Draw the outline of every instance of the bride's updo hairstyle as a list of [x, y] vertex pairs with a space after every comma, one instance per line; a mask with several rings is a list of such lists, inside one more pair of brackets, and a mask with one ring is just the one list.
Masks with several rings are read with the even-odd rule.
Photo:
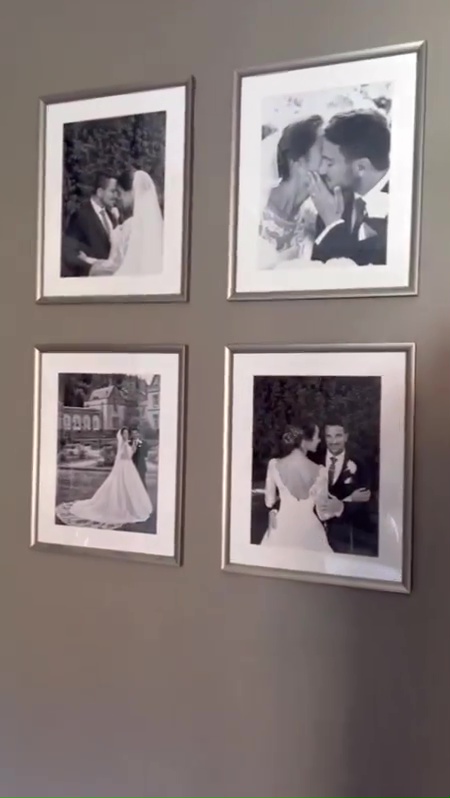
[[310, 420], [306, 420], [295, 425], [289, 425], [281, 437], [280, 456], [285, 457], [292, 453], [295, 449], [301, 449], [301, 445], [303, 441], [311, 441], [314, 437], [317, 427], [315, 423]]
[[313, 115], [303, 120], [290, 124], [284, 129], [278, 144], [277, 155], [277, 165], [279, 176], [282, 181], [287, 181], [291, 174], [291, 168], [290, 163], [306, 157], [317, 139], [320, 128], [323, 126], [323, 119], [318, 115]]

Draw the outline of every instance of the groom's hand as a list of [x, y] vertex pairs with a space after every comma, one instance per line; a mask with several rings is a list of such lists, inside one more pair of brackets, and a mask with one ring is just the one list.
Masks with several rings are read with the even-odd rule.
[[103, 261], [99, 260], [94, 262], [89, 272], [89, 276], [106, 276], [114, 274], [114, 268], [112, 264], [108, 261]]
[[344, 208], [344, 201], [342, 191], [338, 186], [332, 192], [324, 182], [319, 174], [315, 172], [311, 174], [310, 194], [318, 213], [321, 217], [326, 228], [327, 227], [341, 220], [343, 216]]

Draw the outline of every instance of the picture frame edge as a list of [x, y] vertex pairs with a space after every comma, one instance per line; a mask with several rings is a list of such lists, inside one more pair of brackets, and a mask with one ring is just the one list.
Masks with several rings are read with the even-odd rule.
[[[417, 346], [415, 342], [387, 342], [380, 344], [371, 343], [347, 344], [267, 344], [225, 344], [224, 427], [224, 443], [223, 462], [221, 571], [247, 575], [277, 577], [297, 581], [336, 586], [371, 589], [381, 592], [410, 595], [412, 590], [413, 520], [413, 506], [415, 391], [415, 367]], [[278, 354], [289, 352], [337, 352], [404, 352], [406, 356], [405, 367], [405, 427], [404, 444], [402, 577], [400, 582], [386, 582], [379, 580], [335, 576], [330, 579], [319, 575], [302, 572], [231, 563], [230, 558], [230, 521], [232, 454], [231, 450], [232, 420], [233, 359], [236, 354], [255, 354], [259, 353]]]
[[[190, 297], [192, 222], [194, 139], [195, 77], [192, 73], [184, 81], [153, 85], [131, 86], [117, 90], [117, 88], [41, 96], [38, 99], [38, 155], [36, 261], [35, 300], [36, 304], [97, 304], [122, 303], [126, 304], [188, 302]], [[73, 296], [61, 295], [45, 295], [44, 290], [44, 274], [45, 174], [46, 153], [45, 138], [48, 106], [105, 97], [118, 97], [136, 93], [155, 91], [184, 87], [185, 91], [184, 159], [183, 168], [182, 227], [180, 277], [180, 291], [172, 294], [152, 294], [98, 295], [86, 296], [82, 294]]]
[[[188, 344], [142, 345], [92, 345], [34, 344], [35, 364], [33, 406], [33, 446], [31, 500], [32, 504], [31, 517], [31, 536], [29, 548], [38, 551], [85, 554], [152, 564], [167, 564], [179, 567], [183, 566], [183, 551], [184, 547], [183, 530], [185, 490], [185, 478], [184, 471], [186, 436], [187, 378]], [[161, 555], [74, 546], [64, 544], [43, 542], [38, 537], [39, 479], [39, 453], [41, 433], [41, 404], [40, 400], [41, 388], [42, 360], [45, 354], [63, 354], [64, 352], [86, 354], [123, 354], [128, 352], [135, 354], [177, 354], [178, 359], [177, 453], [175, 474], [176, 484], [174, 533], [174, 555]]]
[[410, 595], [410, 591], [405, 586], [404, 581], [397, 582], [339, 576], [324, 576], [311, 572], [292, 571], [288, 569], [280, 569], [254, 565], [244, 565], [228, 562], [220, 568], [224, 573], [241, 575], [245, 576], [266, 577], [270, 579], [279, 579], [328, 587], [345, 587], [368, 590], [385, 593], [392, 593], [402, 595]]
[[238, 68], [234, 71], [240, 80], [247, 78], [257, 77], [263, 75], [307, 68], [314, 68], [322, 66], [328, 66], [338, 63], [350, 63], [361, 60], [373, 60], [381, 58], [420, 52], [426, 45], [426, 38], [412, 41], [394, 44], [383, 45], [356, 50], [346, 51], [278, 62], [257, 66]]
[[45, 108], [52, 105], [62, 104], [72, 102], [113, 97], [126, 96], [130, 94], [136, 94], [155, 91], [163, 91], [168, 89], [185, 87], [187, 89], [195, 79], [194, 75], [190, 74], [182, 80], [150, 83], [146, 83], [148, 82], [119, 84], [115, 86], [100, 86], [96, 88], [85, 90], [77, 90], [66, 92], [57, 92], [49, 94], [39, 95], [39, 102], [44, 104]]
[[[400, 44], [383, 46], [345, 53], [341, 53], [248, 68], [239, 68], [234, 71], [231, 179], [229, 226], [229, 246], [227, 292], [227, 301], [258, 301], [316, 299], [351, 299], [414, 296], [418, 296], [420, 284], [420, 260], [425, 121], [427, 62], [427, 39]], [[293, 70], [331, 65], [338, 63], [351, 63], [359, 60], [402, 55], [415, 52], [417, 59], [415, 94], [413, 161], [418, 163], [418, 168], [414, 171], [412, 185], [409, 280], [407, 286], [395, 286], [390, 288], [308, 290], [261, 292], [237, 291], [237, 256], [236, 249], [238, 220], [239, 184], [238, 175], [240, 156], [240, 128], [242, 83], [244, 79]]]

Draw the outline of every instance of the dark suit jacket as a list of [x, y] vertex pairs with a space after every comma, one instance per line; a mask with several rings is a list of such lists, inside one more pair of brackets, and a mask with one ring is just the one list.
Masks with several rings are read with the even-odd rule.
[[[62, 276], [88, 276], [91, 266], [79, 258], [79, 252], [83, 251], [87, 256], [100, 260], [107, 259], [110, 253], [110, 240], [103, 226], [90, 201], [89, 199], [81, 204], [79, 208], [70, 218], [62, 240]], [[114, 217], [107, 211], [113, 227], [117, 224]]]
[[145, 477], [147, 468], [146, 464], [146, 460], [149, 449], [148, 445], [145, 441], [141, 441], [140, 445], [137, 448], [132, 458], [133, 462], [137, 469], [142, 480], [145, 485]]
[[[341, 516], [327, 521], [325, 525], [328, 541], [333, 551], [343, 553], [351, 553], [353, 546], [360, 540], [364, 538], [364, 542], [370, 542], [368, 538], [373, 537], [374, 531], [371, 524], [368, 503], [358, 503], [344, 502], [344, 508]], [[329, 487], [329, 493], [342, 501], [356, 490], [360, 488], [372, 489], [371, 479], [367, 469], [360, 463], [355, 460], [346, 453], [342, 469], [335, 483]], [[326, 465], [326, 451], [317, 458], [317, 462], [321, 465]]]
[[[345, 202], [343, 221], [331, 228], [320, 243], [314, 245], [312, 259], [325, 262], [333, 258], [348, 258], [352, 260], [358, 265], [381, 265], [386, 264], [387, 254], [387, 234], [388, 218], [377, 218], [366, 215], [363, 220], [352, 228], [351, 221], [354, 198], [352, 197]], [[360, 241], [358, 237], [361, 224], [365, 224], [369, 236]], [[324, 227], [322, 220], [320, 219], [317, 226], [317, 236], [323, 231]], [[389, 194], [389, 183], [380, 192]]]

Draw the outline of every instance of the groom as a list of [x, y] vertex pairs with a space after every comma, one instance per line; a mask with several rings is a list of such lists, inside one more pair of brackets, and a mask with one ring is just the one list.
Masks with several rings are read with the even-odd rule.
[[147, 466], [146, 461], [149, 449], [148, 444], [140, 438], [139, 432], [136, 428], [132, 430], [132, 437], [131, 435], [132, 444], [136, 447], [132, 459], [135, 466], [138, 472], [145, 489], [147, 490], [146, 481]]
[[320, 519], [322, 515], [329, 544], [335, 553], [354, 553], [355, 545], [362, 539], [365, 543], [373, 536], [368, 511], [368, 503], [371, 497], [369, 485], [370, 480], [362, 465], [349, 457], [347, 449], [349, 435], [344, 422], [339, 419], [331, 419], [325, 424], [324, 434], [326, 450], [318, 462], [327, 469], [329, 497], [317, 507], [317, 514]]
[[330, 121], [324, 132], [322, 158], [318, 175], [312, 175], [311, 196], [318, 213], [317, 235], [312, 256], [313, 260], [325, 262], [333, 258], [349, 258], [359, 266], [386, 264], [389, 199], [390, 131], [385, 117], [377, 111], [358, 110], [337, 114]]
[[97, 175], [93, 191], [89, 199], [85, 200], [72, 215], [69, 220], [62, 241], [62, 255], [61, 276], [69, 277], [89, 276], [93, 264], [99, 260], [105, 260], [109, 257], [111, 246], [111, 235], [113, 230], [117, 225], [119, 213], [117, 207], [117, 182], [115, 178], [101, 173]]

